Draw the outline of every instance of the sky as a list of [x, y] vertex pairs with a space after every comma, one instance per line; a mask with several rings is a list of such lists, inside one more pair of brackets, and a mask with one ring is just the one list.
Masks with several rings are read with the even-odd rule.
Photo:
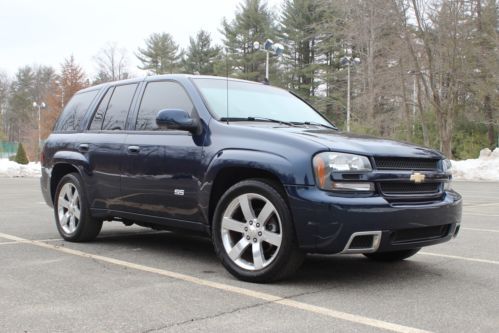
[[[194, 36], [201, 28], [210, 32], [214, 41], [219, 43], [222, 37], [218, 30], [224, 17], [231, 20], [241, 0], [98, 0], [0, 0], [0, 71], [12, 77], [19, 67], [27, 65], [49, 65], [58, 69], [65, 58], [74, 55], [76, 61], [82, 66], [89, 76], [95, 75], [96, 69], [94, 58], [107, 43], [114, 42], [119, 46], [128, 50], [128, 57], [132, 74], [141, 75], [141, 71], [137, 69], [138, 62], [134, 54], [138, 47], [143, 47], [145, 39], [152, 33], [169, 32], [180, 46], [185, 48], [189, 42], [189, 36]], [[269, 6], [277, 10], [282, 0], [266, 0]]]

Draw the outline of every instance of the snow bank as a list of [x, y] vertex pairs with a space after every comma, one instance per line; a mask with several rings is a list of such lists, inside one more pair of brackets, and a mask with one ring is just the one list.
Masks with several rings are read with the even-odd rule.
[[471, 159], [460, 161], [452, 161], [452, 172], [454, 180], [471, 180], [494, 181], [499, 181], [499, 148], [497, 148], [492, 151], [487, 148], [480, 150], [480, 154], [478, 159]]
[[41, 168], [40, 163], [36, 162], [31, 162], [26, 165], [22, 165], [7, 159], [0, 159], [0, 177], [40, 177], [41, 173]]

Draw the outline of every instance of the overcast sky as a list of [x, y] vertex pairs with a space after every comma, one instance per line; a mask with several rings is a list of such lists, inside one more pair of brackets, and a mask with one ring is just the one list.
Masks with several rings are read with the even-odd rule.
[[[74, 1], [70, 0], [0, 0], [0, 70], [13, 77], [19, 67], [32, 64], [49, 65], [59, 68], [63, 60], [72, 54], [90, 76], [94, 74], [96, 70], [93, 58], [107, 42], [117, 42], [119, 46], [127, 49], [132, 73], [139, 74], [134, 52], [144, 45], [144, 40], [152, 33], [169, 32], [181, 47], [187, 47], [190, 36], [202, 29], [209, 31], [216, 42], [220, 42], [221, 36], [218, 30], [224, 17], [231, 19], [240, 0], [97, 0]], [[270, 7], [278, 9], [282, 0], [267, 0]]]

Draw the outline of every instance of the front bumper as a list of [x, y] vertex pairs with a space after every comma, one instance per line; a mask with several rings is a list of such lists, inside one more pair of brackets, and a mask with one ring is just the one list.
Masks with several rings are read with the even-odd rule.
[[[381, 231], [381, 237], [377, 251], [392, 251], [423, 247], [449, 241], [456, 232], [461, 220], [462, 204], [462, 197], [456, 192], [447, 190], [439, 201], [411, 204], [390, 203], [381, 196], [354, 196], [348, 197], [320, 190], [315, 187], [293, 186], [286, 186], [289, 202], [294, 219], [295, 229], [300, 247], [308, 252], [332, 254], [342, 252], [345, 248], [353, 233], [368, 231]], [[417, 237], [413, 239], [397, 240], [394, 236], [412, 231], [424, 230], [424, 228], [441, 226], [444, 231], [439, 237]]]

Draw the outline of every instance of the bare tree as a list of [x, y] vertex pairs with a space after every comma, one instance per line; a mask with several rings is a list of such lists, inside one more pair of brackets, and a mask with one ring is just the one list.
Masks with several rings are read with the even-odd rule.
[[128, 58], [126, 49], [119, 47], [116, 42], [108, 42], [99, 52], [94, 58], [97, 65], [98, 71], [96, 82], [97, 83], [126, 79], [129, 77], [128, 62]]

